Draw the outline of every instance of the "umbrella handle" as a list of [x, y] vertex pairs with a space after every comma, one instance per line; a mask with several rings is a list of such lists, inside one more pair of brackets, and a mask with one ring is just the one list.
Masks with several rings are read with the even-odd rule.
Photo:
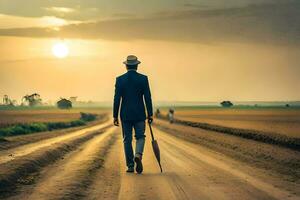
[[152, 141], [156, 140], [154, 138], [154, 137], [151, 124], [148, 122], [148, 123], [150, 130]]

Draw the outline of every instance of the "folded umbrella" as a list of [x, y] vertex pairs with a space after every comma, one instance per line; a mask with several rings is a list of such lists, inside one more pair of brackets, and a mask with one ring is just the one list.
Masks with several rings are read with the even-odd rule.
[[152, 145], [154, 153], [160, 168], [160, 169], [162, 173], [162, 169], [160, 161], [160, 150], [157, 142], [154, 138], [154, 137], [151, 125], [152, 124], [148, 123], [149, 125], [151, 135], [152, 141]]

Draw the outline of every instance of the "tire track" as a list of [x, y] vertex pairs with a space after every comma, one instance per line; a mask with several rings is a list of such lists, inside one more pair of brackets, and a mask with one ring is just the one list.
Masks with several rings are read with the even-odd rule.
[[48, 144], [46, 147], [37, 149], [32, 153], [21, 156], [13, 160], [0, 165], [0, 198], [4, 198], [11, 195], [15, 192], [17, 188], [22, 187], [22, 185], [31, 184], [33, 183], [37, 173], [39, 172], [45, 167], [55, 162], [66, 154], [71, 152], [75, 150], [82, 144], [96, 136], [101, 134], [109, 127], [105, 126], [102, 129], [89, 132], [82, 134], [77, 135], [72, 138], [55, 143], [48, 147]]
[[42, 200], [53, 199], [83, 199], [86, 195], [85, 191], [91, 186], [94, 181], [97, 171], [103, 166], [104, 160], [109, 148], [116, 140], [115, 128], [110, 128], [102, 134], [94, 137], [79, 147], [77, 151], [68, 154], [65, 158], [46, 168], [41, 172], [38, 179], [35, 184], [25, 190], [18, 196], [10, 199], [24, 199], [37, 200], [44, 199]]
[[50, 146], [59, 142], [66, 141], [73, 138], [80, 136], [82, 137], [83, 136], [88, 132], [96, 131], [103, 128], [107, 127], [111, 125], [108, 121], [107, 123], [97, 125], [87, 128], [81, 129], [65, 135], [58, 136], [53, 138], [47, 139], [41, 141], [35, 142], [29, 144], [14, 148], [3, 151], [0, 152], [0, 164], [2, 164], [13, 160], [26, 155], [45, 147], [50, 147]]
[[[249, 190], [251, 188], [255, 189], [253, 195], [257, 195], [255, 199], [264, 197], [268, 199], [299, 199], [297, 196], [290, 192], [283, 189], [278, 188], [262, 180], [252, 176], [238, 169], [230, 164], [220, 160], [202, 152], [196, 149], [201, 149], [184, 142], [180, 141], [174, 137], [167, 135], [166, 133], [160, 132], [162, 144], [166, 153], [173, 154], [174, 160], [175, 163], [175, 158], [180, 156], [181, 157], [189, 158], [190, 159], [184, 162], [181, 158], [178, 162], [182, 162], [180, 166], [190, 167], [190, 172], [194, 175], [196, 175], [197, 171], [193, 172], [191, 169], [196, 169], [203, 164], [211, 170], [216, 170], [220, 175], [221, 173], [225, 176], [233, 178], [237, 180], [240, 189], [246, 185], [245, 189]], [[214, 173], [210, 172], [206, 170], [210, 175]], [[260, 195], [264, 193], [266, 195]]]
[[[118, 159], [120, 158], [120, 154], [123, 153], [122, 148], [119, 148], [123, 146], [123, 145], [121, 141], [121, 137], [118, 137], [118, 138], [114, 144], [109, 149], [109, 151], [105, 159], [105, 161], [103, 167], [98, 171], [97, 172], [94, 178], [93, 182], [88, 190], [85, 191], [85, 199], [91, 200], [104, 199], [112, 200], [113, 199], [118, 199], [118, 197], [120, 189], [120, 166], [123, 159]], [[121, 133], [119, 132], [119, 136], [121, 136]]]

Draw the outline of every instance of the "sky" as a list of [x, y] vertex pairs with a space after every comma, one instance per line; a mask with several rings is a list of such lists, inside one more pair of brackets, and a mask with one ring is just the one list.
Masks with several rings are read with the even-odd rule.
[[[14, 0], [0, 0], [0, 96], [6, 94], [19, 101], [24, 95], [36, 92], [46, 101], [54, 101], [62, 97], [78, 96], [80, 100], [111, 101], [113, 96], [115, 77], [126, 72], [123, 62], [127, 55], [134, 54], [141, 60], [140, 72], [148, 75], [154, 101], [220, 101], [224, 100], [243, 101], [287, 101], [300, 100], [300, 0], [151, 0], [29, 0], [24, 1]], [[52, 52], [53, 45], [63, 42], [69, 49], [69, 55], [64, 59], [55, 57]]]

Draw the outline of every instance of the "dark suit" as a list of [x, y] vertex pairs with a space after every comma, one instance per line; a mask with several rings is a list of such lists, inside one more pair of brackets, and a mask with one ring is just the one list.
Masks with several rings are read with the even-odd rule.
[[[148, 80], [147, 76], [140, 74], [133, 70], [132, 70], [116, 78], [115, 91], [113, 111], [113, 117], [117, 119], [118, 115], [119, 109], [121, 101], [121, 107], [120, 116], [122, 121], [142, 121], [146, 119], [145, 106], [146, 103], [147, 112], [148, 116], [153, 116], [152, 103], [151, 94]], [[145, 99], [145, 104], [143, 103]]]
[[121, 101], [121, 110], [120, 115], [122, 122], [122, 127], [124, 148], [125, 152], [126, 164], [129, 169], [134, 166], [133, 158], [132, 137], [132, 132], [133, 128], [135, 129], [136, 147], [135, 154], [141, 156], [143, 152], [145, 141], [145, 121], [146, 117], [145, 106], [146, 103], [147, 112], [148, 116], [153, 116], [151, 95], [147, 76], [137, 73], [134, 69], [121, 76], [117, 77], [115, 87], [115, 91], [113, 111], [113, 117], [118, 118], [120, 103]]

